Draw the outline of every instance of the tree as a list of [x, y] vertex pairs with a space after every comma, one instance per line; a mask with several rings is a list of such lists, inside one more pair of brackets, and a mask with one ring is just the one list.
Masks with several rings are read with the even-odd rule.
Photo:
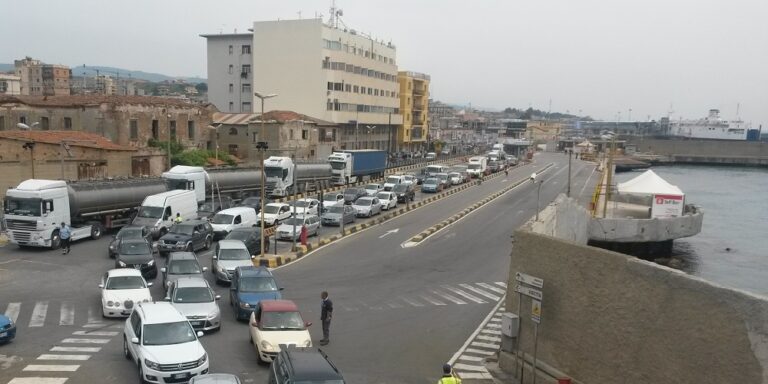
[[200, 93], [205, 93], [208, 91], [208, 87], [206, 83], [197, 83], [195, 86], [195, 87], [199, 94]]

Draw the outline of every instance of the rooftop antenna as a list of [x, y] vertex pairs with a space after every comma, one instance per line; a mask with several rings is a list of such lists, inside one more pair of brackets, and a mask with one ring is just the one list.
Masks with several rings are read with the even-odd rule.
[[739, 121], [740, 119], [739, 115], [740, 113], [740, 103], [737, 102], [736, 111], [736, 120]]
[[340, 20], [340, 16], [343, 16], [343, 10], [337, 7], [335, 0], [331, 0], [330, 15], [328, 23], [328, 26], [334, 28], [338, 29], [339, 22], [345, 24]]
[[298, 16], [298, 19], [301, 20], [302, 18], [302, 12], [300, 11], [297, 12]]

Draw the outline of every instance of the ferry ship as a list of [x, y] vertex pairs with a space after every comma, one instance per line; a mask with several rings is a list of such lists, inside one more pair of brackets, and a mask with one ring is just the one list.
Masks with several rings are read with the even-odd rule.
[[680, 137], [700, 139], [739, 140], [748, 140], [749, 125], [739, 119], [731, 121], [723, 120], [718, 109], [710, 109], [708, 117], [702, 119], [692, 120], [682, 120], [670, 122], [670, 135]]

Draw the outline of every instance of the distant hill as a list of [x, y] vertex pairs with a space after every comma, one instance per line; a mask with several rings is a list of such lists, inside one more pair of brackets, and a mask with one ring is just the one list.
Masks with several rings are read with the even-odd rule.
[[[121, 78], [125, 78], [130, 77], [136, 79], [144, 80], [152, 82], [158, 82], [170, 80], [180, 79], [190, 83], [199, 83], [206, 82], [206, 79], [198, 77], [186, 77], [182, 76], [178, 77], [156, 73], [128, 70], [121, 68], [102, 66], [90, 66], [86, 67], [80, 66], [72, 67], [72, 75], [75, 76], [87, 76], [91, 77], [96, 75], [96, 69], [101, 74], [107, 75], [112, 77], [116, 77], [118, 72]], [[15, 70], [13, 64], [0, 63], [0, 72], [6, 72]]]

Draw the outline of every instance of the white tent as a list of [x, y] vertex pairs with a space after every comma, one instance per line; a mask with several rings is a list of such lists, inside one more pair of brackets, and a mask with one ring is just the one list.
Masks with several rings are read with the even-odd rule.
[[651, 170], [647, 170], [646, 172], [624, 183], [619, 183], [617, 187], [620, 194], [652, 195], [652, 205], [651, 218], [666, 217], [675, 217], [683, 215], [684, 203], [684, 193], [676, 186], [670, 184]]
[[648, 170], [640, 175], [626, 182], [617, 184], [619, 193], [634, 194], [655, 195], [660, 194], [677, 195], [681, 196], [685, 194], [676, 186], [670, 184], [651, 170]]

